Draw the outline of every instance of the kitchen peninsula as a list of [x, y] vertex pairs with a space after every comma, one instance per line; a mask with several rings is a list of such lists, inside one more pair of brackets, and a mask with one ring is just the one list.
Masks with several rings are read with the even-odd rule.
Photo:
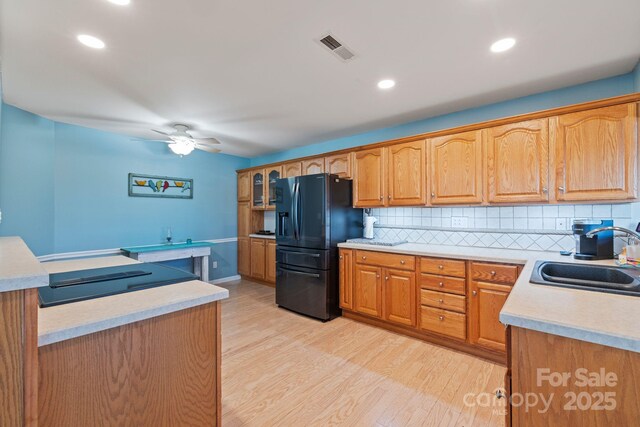
[[0, 382], [11, 385], [6, 394], [14, 399], [3, 399], [0, 406], [3, 420], [10, 420], [8, 425], [73, 426], [95, 425], [99, 423], [145, 425], [188, 423], [202, 425], [220, 425], [221, 409], [220, 377], [221, 357], [220, 324], [220, 300], [228, 297], [227, 290], [196, 280], [52, 307], [37, 308], [37, 287], [48, 285], [48, 274], [138, 263], [130, 258], [118, 256], [40, 263], [19, 238], [0, 238], [0, 300], [3, 321], [0, 330], [0, 353], [10, 355], [14, 360], [0, 371]]

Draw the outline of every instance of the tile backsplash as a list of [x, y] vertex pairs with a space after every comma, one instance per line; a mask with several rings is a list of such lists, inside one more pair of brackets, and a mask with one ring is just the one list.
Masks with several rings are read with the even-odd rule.
[[[634, 229], [640, 217], [640, 203], [619, 204], [567, 205], [539, 205], [499, 207], [456, 207], [434, 208], [373, 208], [370, 213], [379, 220], [375, 225], [375, 238], [394, 240], [406, 240], [410, 242], [432, 244], [552, 251], [575, 249], [575, 243], [570, 230], [573, 219], [580, 218], [614, 219], [616, 225]], [[616, 251], [620, 248], [625, 240], [616, 239]]]

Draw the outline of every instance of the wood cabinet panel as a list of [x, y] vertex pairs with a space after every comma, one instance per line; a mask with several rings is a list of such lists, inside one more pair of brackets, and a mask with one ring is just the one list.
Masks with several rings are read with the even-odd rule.
[[382, 277], [381, 279], [382, 268], [359, 264], [355, 264], [354, 273], [355, 278], [354, 285], [354, 308], [357, 312], [379, 318], [382, 318]]
[[473, 204], [482, 202], [482, 146], [481, 131], [474, 131], [435, 138], [428, 140], [430, 160], [430, 172], [431, 204]]
[[245, 276], [251, 276], [251, 251], [250, 238], [246, 237], [238, 237], [238, 258], [237, 262], [238, 266], [238, 274]]
[[351, 179], [352, 177], [352, 169], [351, 165], [352, 161], [352, 153], [344, 153], [326, 157], [325, 158], [325, 171], [330, 174], [335, 174], [342, 178]]
[[384, 291], [384, 319], [391, 322], [415, 327], [416, 321], [416, 273], [412, 271], [407, 271], [391, 269], [384, 269], [385, 280]]
[[410, 270], [415, 270], [415, 257], [410, 255], [400, 254], [393, 254], [385, 252], [367, 251], [357, 250], [355, 254], [355, 262], [364, 264], [375, 265], [392, 268]]
[[472, 262], [471, 265], [471, 278], [474, 280], [508, 284], [513, 285], [516, 281], [519, 275], [519, 267], [516, 265], [511, 265], [490, 263]]
[[353, 300], [354, 296], [353, 281], [353, 251], [349, 249], [339, 249], [339, 292], [340, 296], [339, 300], [339, 304], [341, 308], [350, 310], [354, 308]]
[[420, 327], [425, 330], [458, 339], [462, 340], [466, 340], [466, 315], [436, 308], [421, 306], [420, 313]]
[[39, 419], [38, 426], [73, 426], [122, 425], [141, 426], [200, 425], [219, 426], [221, 413], [220, 400], [220, 323], [219, 301], [49, 345], [39, 348]]
[[260, 169], [251, 171], [251, 205], [252, 209], [265, 209], [266, 192], [265, 175], [264, 176], [265, 171], [264, 169]]
[[238, 202], [249, 202], [251, 198], [251, 174], [247, 171], [238, 173], [237, 180], [238, 185], [237, 192]]
[[251, 234], [252, 214], [251, 204], [250, 200], [245, 202], [239, 202], [237, 206], [238, 216], [238, 237], [247, 237]]
[[354, 156], [354, 173], [353, 196], [353, 203], [355, 207], [376, 207], [385, 205], [386, 183], [386, 148], [376, 148], [368, 150], [356, 152]]
[[[513, 427], [562, 426], [636, 426], [640, 417], [640, 387], [637, 382], [640, 377], [640, 353], [620, 349], [521, 328], [511, 327], [510, 364], [512, 395], [529, 396], [536, 395], [549, 402], [548, 410], [542, 411], [543, 404], [527, 408], [523, 405], [514, 405], [510, 407]], [[565, 384], [550, 385], [550, 381], [539, 381], [541, 368], [553, 374], [571, 373], [571, 377]], [[598, 374], [599, 383], [591, 382], [579, 387], [575, 374], [578, 369], [583, 369], [589, 374]], [[566, 392], [590, 397], [585, 405], [585, 399], [577, 400], [584, 410], [572, 405], [575, 409], [567, 410]], [[605, 378], [600, 377], [602, 371], [615, 374], [616, 378], [615, 384], [601, 385]], [[615, 407], [597, 396], [606, 392], [613, 397]], [[599, 410], [593, 409], [591, 405], [599, 402], [601, 407], [612, 409]]]
[[422, 257], [420, 261], [421, 268], [421, 272], [442, 275], [459, 277], [464, 278], [466, 275], [466, 263], [462, 260], [456, 260], [441, 258], [436, 258]]
[[462, 295], [466, 295], [466, 282], [464, 278], [457, 278], [428, 274], [420, 274], [420, 286], [425, 289], [429, 289], [433, 290]]
[[266, 241], [265, 272], [265, 278], [268, 282], [275, 283], [276, 279], [276, 246], [277, 246], [275, 241], [268, 240]]
[[615, 106], [562, 115], [552, 119], [552, 144], [555, 149], [557, 201], [610, 200], [635, 198], [637, 193], [637, 148], [638, 144], [636, 103]]
[[462, 313], [466, 313], [466, 297], [459, 295], [454, 295], [450, 293], [441, 292], [424, 289], [421, 289], [421, 295], [420, 303], [425, 305], [442, 309], [454, 311]]
[[265, 188], [264, 192], [265, 194], [264, 201], [265, 205], [265, 209], [270, 210], [275, 210], [275, 188], [276, 180], [282, 178], [282, 167], [280, 166], [266, 168], [264, 172], [265, 180]]
[[251, 251], [250, 260], [251, 268], [250, 266], [251, 273], [251, 277], [264, 280], [266, 275], [266, 250], [265, 240], [257, 238], [251, 238], [250, 241]]
[[425, 141], [415, 141], [401, 144], [393, 145], [388, 148], [388, 203], [390, 206], [421, 205], [426, 204], [426, 154]]
[[282, 167], [283, 171], [282, 173], [282, 177], [285, 178], [300, 176], [302, 175], [302, 164], [300, 161], [297, 161], [293, 162], [285, 163]]
[[319, 157], [321, 158], [317, 158], [305, 160], [302, 161], [302, 175], [310, 175], [315, 174], [324, 173], [324, 158]]
[[506, 330], [504, 325], [499, 322], [499, 314], [510, 293], [511, 286], [477, 281], [470, 281], [469, 325], [470, 333], [470, 341], [474, 344], [495, 351], [506, 352]]
[[549, 138], [548, 119], [536, 120], [506, 125], [486, 130], [488, 203], [496, 203], [544, 202], [549, 200], [548, 176], [549, 172]]

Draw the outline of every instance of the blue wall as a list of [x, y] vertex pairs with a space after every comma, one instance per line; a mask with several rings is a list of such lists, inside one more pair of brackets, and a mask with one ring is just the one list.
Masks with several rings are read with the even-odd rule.
[[[595, 81], [570, 87], [461, 111], [364, 133], [295, 148], [280, 152], [257, 157], [251, 159], [251, 166], [275, 162], [373, 143], [438, 130], [541, 110], [640, 91], [640, 66], [633, 72], [619, 76]], [[302, 140], [300, 144], [306, 144]]]
[[[20, 235], [37, 255], [112, 248], [133, 245], [153, 244], [163, 241], [165, 228], [171, 226], [175, 241], [216, 239], [236, 237], [236, 170], [249, 166], [249, 160], [241, 157], [197, 151], [183, 158], [170, 153], [166, 145], [156, 142], [133, 141], [129, 137], [51, 121], [6, 104], [1, 109], [0, 132], [0, 207], [3, 211], [0, 235]], [[194, 178], [194, 198], [190, 200], [127, 197], [127, 176], [128, 172]], [[215, 245], [213, 258], [219, 267], [211, 272], [211, 279], [236, 275], [237, 244], [233, 242]]]

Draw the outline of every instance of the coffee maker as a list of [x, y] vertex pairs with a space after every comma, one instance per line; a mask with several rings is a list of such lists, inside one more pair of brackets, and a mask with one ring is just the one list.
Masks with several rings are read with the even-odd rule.
[[573, 221], [572, 229], [574, 237], [576, 241], [576, 250], [574, 256], [575, 259], [584, 260], [592, 260], [611, 259], [614, 257], [613, 252], [613, 238], [614, 234], [612, 230], [602, 231], [590, 237], [585, 236], [588, 232], [598, 228], [613, 226], [613, 220], [577, 219]]

